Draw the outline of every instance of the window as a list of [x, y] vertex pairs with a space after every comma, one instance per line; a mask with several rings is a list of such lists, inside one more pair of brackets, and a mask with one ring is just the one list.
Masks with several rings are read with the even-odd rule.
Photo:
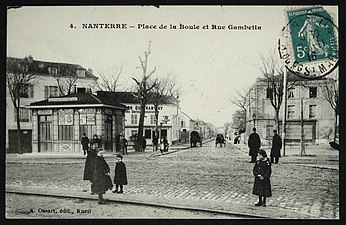
[[309, 105], [309, 119], [316, 118], [316, 110], [317, 106], [315, 105]]
[[271, 98], [273, 94], [273, 89], [271, 88], [267, 88], [266, 91], [266, 98]]
[[[29, 109], [22, 107], [20, 107], [19, 110], [19, 118], [20, 122], [29, 122], [30, 119], [28, 118], [31, 116], [29, 110]], [[17, 121], [17, 113], [16, 108], [14, 113], [15, 117], [15, 121]]]
[[86, 88], [77, 88], [77, 93], [86, 93]]
[[96, 134], [96, 125], [80, 125], [80, 140], [82, 137], [84, 132], [89, 139], [93, 137], [94, 134]]
[[137, 115], [136, 114], [132, 114], [131, 117], [131, 124], [137, 124], [138, 123], [137, 119]]
[[57, 75], [58, 71], [59, 70], [55, 67], [49, 67], [48, 70], [49, 75], [50, 74]]
[[77, 69], [77, 76], [80, 77], [85, 77], [85, 70], [83, 69]]
[[61, 141], [72, 141], [73, 139], [73, 125], [59, 125], [58, 128], [58, 133], [59, 135], [58, 140]]
[[34, 96], [34, 86], [32, 85], [26, 84], [22, 84], [20, 88], [19, 95], [22, 98], [33, 98]]
[[185, 121], [181, 121], [181, 127], [185, 127]]
[[147, 129], [149, 130], [145, 130], [144, 135], [145, 138], [147, 139], [151, 139], [151, 130]]
[[290, 119], [294, 118], [295, 116], [295, 106], [293, 105], [288, 105], [287, 108], [287, 118]]
[[316, 98], [317, 96], [317, 87], [310, 87], [309, 90], [309, 98]]
[[294, 92], [295, 88], [289, 88], [288, 91], [287, 95], [289, 99], [290, 98], [294, 98]]
[[156, 121], [155, 116], [156, 115], [150, 115], [150, 124], [155, 124]]
[[45, 99], [52, 97], [58, 97], [59, 95], [59, 93], [58, 86], [45, 86], [44, 89], [44, 95]]

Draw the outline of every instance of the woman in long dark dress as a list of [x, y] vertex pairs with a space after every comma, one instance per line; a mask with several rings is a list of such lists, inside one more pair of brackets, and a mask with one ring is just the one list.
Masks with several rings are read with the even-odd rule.
[[94, 162], [94, 167], [92, 181], [93, 185], [92, 186], [92, 192], [97, 193], [99, 198], [98, 203], [100, 204], [104, 204], [106, 203], [104, 199], [103, 198], [103, 194], [105, 194], [107, 190], [112, 190], [113, 186], [110, 176], [110, 170], [109, 166], [103, 157], [103, 155], [104, 151], [98, 151], [97, 155]]
[[258, 152], [258, 159], [255, 163], [253, 170], [253, 173], [255, 177], [253, 190], [253, 194], [259, 196], [259, 201], [254, 205], [259, 206], [266, 206], [266, 198], [272, 196], [270, 179], [271, 173], [271, 163], [267, 156], [266, 152], [264, 150], [260, 149]]

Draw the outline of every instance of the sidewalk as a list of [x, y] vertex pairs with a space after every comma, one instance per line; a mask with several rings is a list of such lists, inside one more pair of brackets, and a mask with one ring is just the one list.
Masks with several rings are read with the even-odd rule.
[[[35, 153], [13, 154], [6, 154], [5, 156], [6, 160], [13, 161], [11, 160], [22, 159], [76, 159], [83, 159], [87, 156], [83, 155], [83, 152], [68, 153], [54, 152], [49, 152], [45, 153]], [[126, 155], [148, 155], [148, 157], [154, 157], [162, 155], [170, 154], [180, 150], [190, 149], [190, 144], [188, 143], [183, 143], [185, 144], [180, 144], [174, 145], [169, 147], [168, 151], [161, 153], [159, 150], [154, 152], [153, 153], [152, 146], [148, 146], [145, 151], [141, 152], [137, 152], [134, 148], [129, 148]], [[110, 152], [106, 151], [104, 155], [105, 158], [112, 158], [116, 155], [122, 153], [116, 152]], [[209, 139], [204, 141], [203, 140], [202, 144], [212, 141], [214, 139]]]
[[[283, 151], [281, 148], [281, 154], [280, 163], [288, 163], [303, 166], [307, 166], [326, 169], [339, 170], [339, 151], [335, 150], [329, 146], [325, 145], [309, 145], [311, 146], [306, 146], [305, 151], [305, 155], [302, 157], [301, 152], [300, 146], [287, 146], [285, 150], [285, 156], [283, 156]], [[237, 144], [233, 145], [239, 149], [244, 154], [248, 155], [249, 149], [246, 144]], [[267, 152], [268, 156], [270, 155], [270, 147], [268, 146], [261, 147]]]

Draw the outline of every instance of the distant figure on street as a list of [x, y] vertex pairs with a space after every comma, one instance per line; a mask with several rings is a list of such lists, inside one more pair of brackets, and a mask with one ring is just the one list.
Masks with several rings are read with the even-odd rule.
[[154, 135], [152, 141], [153, 147], [153, 151], [157, 151], [158, 147], [158, 137], [157, 139], [156, 135]]
[[147, 142], [146, 141], [145, 137], [143, 137], [142, 142], [142, 151], [145, 151]]
[[279, 157], [281, 157], [280, 151], [282, 147], [282, 140], [280, 136], [278, 135], [276, 130], [273, 130], [274, 134], [272, 143], [271, 154], [270, 152], [271, 163], [273, 163], [277, 164], [279, 161]]
[[97, 156], [95, 159], [93, 175], [92, 181], [93, 185], [92, 192], [98, 194], [98, 204], [106, 204], [106, 202], [103, 198], [103, 194], [105, 194], [107, 190], [112, 190], [113, 186], [110, 176], [110, 170], [109, 166], [103, 157], [104, 151], [99, 151], [97, 152]]
[[[121, 155], [117, 155], [116, 157], [117, 163], [116, 161], [115, 169], [114, 184], [116, 185], [116, 189], [111, 192], [116, 193], [123, 193], [123, 185], [127, 185], [128, 184], [127, 181], [126, 167], [123, 161], [122, 162], [123, 156]], [[120, 190], [119, 192], [119, 188], [120, 186]]]
[[163, 152], [167, 152], [168, 150], [168, 146], [169, 144], [167, 138], [166, 139], [165, 135], [161, 141], [161, 145], [160, 148], [161, 154]]
[[89, 140], [85, 133], [84, 132], [81, 140], [81, 143], [84, 153], [85, 156], [89, 148]]
[[90, 141], [91, 145], [92, 148], [97, 149], [101, 148], [101, 141], [95, 133], [93, 136], [93, 139]]
[[122, 152], [123, 155], [127, 154], [127, 147], [128, 143], [126, 138], [124, 137], [126, 136], [121, 135], [120, 138], [120, 148]]
[[261, 144], [260, 138], [259, 136], [256, 132], [256, 128], [253, 128], [253, 132], [254, 133], [250, 134], [248, 141], [249, 152], [249, 156], [251, 156], [251, 162], [255, 162], [256, 160], [257, 155], [259, 148], [260, 150]]
[[259, 201], [254, 205], [257, 206], [266, 206], [266, 198], [272, 196], [270, 179], [271, 173], [271, 164], [269, 160], [265, 151], [261, 149], [258, 152], [258, 159], [255, 164], [253, 170], [253, 174], [255, 177], [253, 189], [253, 194], [259, 196]]

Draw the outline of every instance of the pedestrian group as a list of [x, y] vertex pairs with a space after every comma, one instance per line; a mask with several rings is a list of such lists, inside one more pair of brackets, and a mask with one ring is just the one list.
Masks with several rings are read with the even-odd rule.
[[[90, 147], [85, 147], [89, 141], [84, 133], [81, 142], [84, 151], [86, 148], [87, 155], [85, 163], [84, 173], [83, 180], [89, 180], [91, 183], [91, 194], [98, 194], [98, 204], [106, 204], [105, 198], [103, 200], [103, 195], [109, 190], [113, 190], [113, 183], [110, 176], [110, 169], [108, 164], [105, 160], [103, 156], [105, 152], [101, 148], [101, 141], [96, 134], [95, 134], [90, 142]], [[126, 168], [122, 155], [117, 155], [116, 158], [117, 160], [114, 171], [115, 173], [113, 181], [115, 185], [115, 190], [111, 191], [114, 193], [123, 193], [123, 185], [127, 185], [127, 179]], [[126, 139], [123, 137], [121, 145], [125, 146]], [[123, 148], [123, 154], [125, 151]]]
[[[248, 142], [249, 152], [249, 156], [251, 156], [251, 163], [255, 163], [253, 168], [254, 182], [252, 194], [259, 196], [259, 199], [255, 206], [266, 206], [266, 198], [272, 196], [270, 177], [272, 172], [271, 167], [272, 163], [277, 164], [281, 155], [280, 150], [282, 147], [282, 141], [276, 130], [273, 131], [274, 135], [273, 138], [271, 151], [269, 160], [265, 150], [261, 149], [261, 141], [259, 136], [256, 132], [256, 128], [253, 128], [253, 132], [249, 137]], [[110, 170], [109, 166], [103, 157], [105, 152], [101, 148], [101, 141], [95, 133], [90, 142], [84, 133], [81, 142], [84, 153], [84, 155], [87, 154], [85, 164], [83, 180], [89, 180], [91, 183], [91, 194], [98, 194], [98, 204], [106, 204], [106, 201], [102, 198], [106, 191], [113, 189], [113, 184], [110, 175]], [[116, 163], [114, 171], [114, 178], [115, 190], [111, 191], [114, 193], [124, 193], [123, 186], [128, 184], [127, 179], [126, 167], [122, 155], [116, 155]], [[119, 144], [124, 155], [127, 151], [127, 141], [124, 136], [120, 135]], [[168, 140], [164, 137], [160, 141], [160, 152], [167, 151], [168, 147]], [[155, 135], [152, 140], [153, 146], [153, 151], [157, 150], [159, 142], [157, 137]], [[143, 145], [144, 150], [146, 146], [146, 141]]]

